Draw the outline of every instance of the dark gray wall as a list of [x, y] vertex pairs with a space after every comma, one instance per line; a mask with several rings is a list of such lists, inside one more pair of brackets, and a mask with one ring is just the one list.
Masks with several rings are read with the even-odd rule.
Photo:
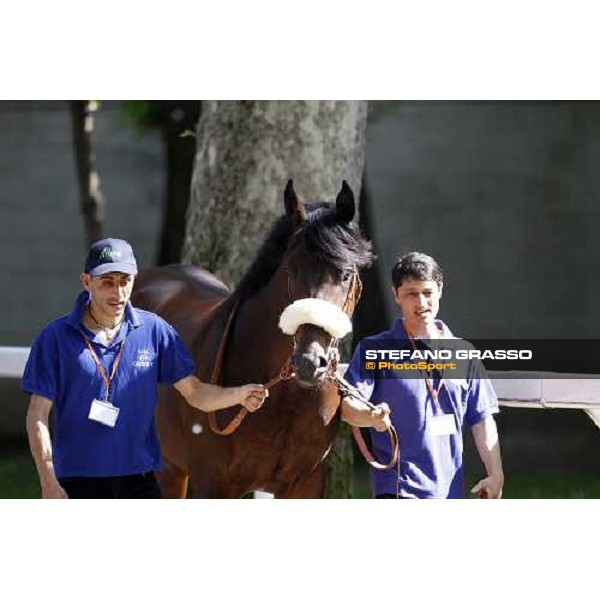
[[367, 173], [375, 208], [375, 226], [386, 283], [395, 256], [415, 248], [437, 257], [445, 272], [446, 282], [440, 315], [448, 321], [458, 334], [468, 337], [502, 337], [579, 338], [600, 336], [600, 313], [595, 310], [600, 298], [600, 279], [596, 276], [600, 247], [600, 171], [594, 168], [600, 157], [600, 102], [405, 102], [376, 104], [367, 136]]
[[[0, 102], [0, 275], [0, 312], [3, 316], [0, 326], [0, 345], [29, 345], [34, 336], [44, 324], [69, 310], [80, 287], [78, 280], [85, 256], [83, 224], [79, 209], [68, 106], [63, 102]], [[132, 243], [142, 266], [152, 266], [156, 254], [164, 184], [163, 150], [159, 133], [141, 134], [135, 131], [122, 114], [117, 103], [104, 103], [97, 114], [95, 136], [98, 169], [107, 203], [106, 236], [126, 238]]]

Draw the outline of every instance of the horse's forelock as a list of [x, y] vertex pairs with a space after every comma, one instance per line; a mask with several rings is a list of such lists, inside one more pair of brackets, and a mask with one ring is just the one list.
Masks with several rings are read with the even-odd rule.
[[325, 203], [319, 203], [309, 212], [302, 231], [305, 244], [313, 259], [338, 270], [342, 270], [353, 267], [360, 269], [371, 265], [374, 259], [371, 243], [363, 237], [355, 224], [346, 222], [340, 218], [333, 206]]
[[235, 296], [244, 297], [252, 294], [268, 283], [278, 267], [289, 244], [303, 243], [318, 269], [342, 271], [354, 267], [360, 269], [371, 265], [374, 259], [371, 243], [362, 236], [356, 225], [344, 222], [337, 214], [334, 206], [328, 203], [320, 202], [306, 205], [306, 219], [299, 228], [295, 229], [287, 215], [281, 217], [276, 221], [253, 263], [237, 287]]

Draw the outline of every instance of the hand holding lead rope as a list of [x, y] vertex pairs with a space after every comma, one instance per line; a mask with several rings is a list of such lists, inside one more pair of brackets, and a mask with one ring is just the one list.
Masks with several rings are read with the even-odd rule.
[[381, 432], [389, 430], [392, 427], [390, 417], [390, 406], [384, 402], [374, 406], [372, 413], [372, 416], [379, 420], [379, 423], [374, 424], [374, 427], [377, 431]]
[[399, 446], [397, 433], [390, 420], [390, 408], [386, 403], [382, 403], [376, 406], [363, 397], [359, 390], [343, 379], [336, 373], [328, 373], [329, 379], [338, 389], [342, 397], [349, 396], [358, 401], [366, 405], [370, 408], [372, 416], [380, 417], [381, 423], [373, 426], [379, 431], [387, 431], [390, 442], [390, 459], [387, 464], [383, 464], [377, 461], [367, 447], [362, 435], [359, 427], [352, 426], [352, 431], [356, 442], [362, 455], [372, 468], [379, 470], [386, 470], [395, 466], [399, 460]]

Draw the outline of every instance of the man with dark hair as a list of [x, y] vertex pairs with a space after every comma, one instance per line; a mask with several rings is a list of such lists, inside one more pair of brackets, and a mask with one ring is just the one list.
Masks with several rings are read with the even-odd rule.
[[[478, 452], [488, 475], [476, 484], [471, 491], [483, 498], [501, 498], [504, 479], [498, 436], [493, 414], [498, 412], [497, 397], [480, 361], [468, 361], [462, 379], [451, 379], [446, 372], [409, 371], [414, 376], [375, 377], [374, 372], [362, 368], [362, 347], [369, 344], [388, 349], [399, 347], [432, 348], [443, 339], [456, 339], [444, 323], [436, 319], [443, 288], [443, 272], [431, 256], [413, 251], [398, 260], [392, 270], [392, 291], [396, 304], [401, 308], [402, 317], [397, 319], [390, 330], [364, 340], [358, 346], [346, 374], [347, 380], [361, 391], [363, 395], [375, 402], [387, 401], [391, 408], [391, 420], [399, 434], [401, 461], [397, 471], [372, 471], [372, 486], [376, 498], [459, 498], [464, 496], [462, 463], [463, 447], [462, 430], [465, 425], [471, 429]], [[370, 431], [373, 447], [380, 460], [390, 453], [387, 435]]]
[[[137, 271], [137, 265], [131, 246], [123, 240], [108, 238], [92, 244], [80, 279], [84, 290], [78, 297], [71, 313], [52, 322], [35, 338], [25, 370], [22, 387], [31, 397], [27, 418], [27, 428], [31, 449], [39, 475], [43, 498], [160, 498], [160, 493], [154, 474], [161, 464], [161, 455], [154, 417], [157, 400], [157, 383], [173, 385], [191, 406], [203, 411], [212, 411], [239, 404], [254, 412], [262, 405], [266, 392], [263, 386], [256, 384], [227, 388], [202, 383], [196, 376], [195, 364], [176, 331], [157, 315], [133, 307], [129, 301]], [[49, 431], [49, 415], [53, 408], [53, 441]]]
[[393, 294], [400, 287], [405, 279], [421, 280], [422, 281], [430, 280], [435, 282], [439, 289], [441, 298], [441, 290], [443, 286], [443, 272], [435, 260], [431, 257], [425, 254], [417, 252], [411, 252], [397, 260], [392, 270], [392, 274]]

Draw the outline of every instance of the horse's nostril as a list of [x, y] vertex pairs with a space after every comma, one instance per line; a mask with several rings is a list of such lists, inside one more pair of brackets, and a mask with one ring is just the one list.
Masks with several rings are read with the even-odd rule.
[[292, 363], [296, 371], [297, 377], [298, 377], [307, 381], [314, 379], [316, 377], [321, 377], [328, 365], [326, 356], [317, 356], [313, 355], [294, 355], [292, 359]]

